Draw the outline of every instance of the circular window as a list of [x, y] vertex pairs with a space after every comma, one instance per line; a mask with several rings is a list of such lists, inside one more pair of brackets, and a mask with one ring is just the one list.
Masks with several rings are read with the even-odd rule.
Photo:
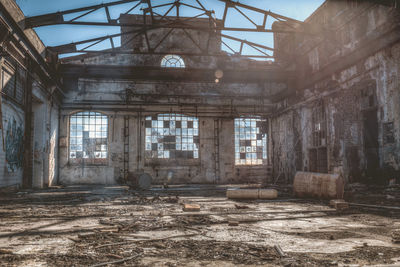
[[183, 57], [181, 57], [177, 55], [167, 55], [163, 57], [161, 61], [161, 67], [179, 68], [185, 68], [185, 64], [182, 58]]

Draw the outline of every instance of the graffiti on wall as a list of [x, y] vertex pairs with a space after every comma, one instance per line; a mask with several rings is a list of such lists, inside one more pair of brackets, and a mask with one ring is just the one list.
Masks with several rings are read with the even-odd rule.
[[23, 163], [23, 137], [24, 133], [22, 124], [18, 124], [14, 118], [10, 119], [6, 128], [5, 141], [5, 149], [7, 168], [9, 172], [14, 172], [21, 168]]

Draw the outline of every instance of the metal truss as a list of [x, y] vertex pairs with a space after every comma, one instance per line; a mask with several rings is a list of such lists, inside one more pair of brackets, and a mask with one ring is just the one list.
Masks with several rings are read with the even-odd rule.
[[[25, 29], [51, 25], [58, 25], [62, 24], [73, 25], [109, 26], [132, 27], [136, 30], [79, 41], [74, 43], [51, 47], [48, 49], [58, 54], [76, 53], [105, 53], [140, 54], [165, 54], [169, 52], [158, 49], [164, 40], [175, 30], [179, 29], [183, 31], [185, 36], [193, 42], [198, 51], [194, 53], [182, 53], [182, 55], [201, 56], [226, 56], [225, 52], [217, 53], [208, 51], [211, 38], [217, 38], [234, 55], [239, 56], [263, 58], [272, 58], [271, 52], [275, 49], [259, 43], [252, 42], [232, 36], [225, 32], [247, 32], [270, 33], [278, 32], [283, 33], [295, 33], [300, 32], [307, 33], [303, 22], [271, 12], [230, 0], [216, 0], [224, 4], [224, 12], [222, 18], [216, 18], [214, 10], [207, 10], [200, 0], [176, 0], [172, 2], [155, 5], [152, 4], [160, 1], [152, 0], [122, 0], [114, 2], [90, 6], [53, 13], [46, 14], [27, 18], [21, 22], [21, 26]], [[143, 23], [125, 23], [111, 17], [109, 7], [131, 3], [133, 5], [124, 13], [140, 12], [143, 16]], [[125, 35], [132, 35], [128, 43], [141, 34], [145, 37], [147, 46], [145, 51], [124, 50], [120, 47], [115, 47], [114, 39]], [[246, 28], [226, 26], [227, 17], [234, 9], [254, 26]], [[150, 46], [147, 33], [157, 29], [170, 29], [154, 47]], [[81, 21], [81, 19], [98, 10], [104, 10], [107, 20], [106, 22]], [[206, 47], [201, 47], [192, 36], [190, 30], [202, 31], [208, 34], [208, 41]], [[288, 30], [278, 30], [266, 27], [268, 16], [275, 21], [285, 22]], [[181, 17], [181, 7], [189, 8], [200, 13], [196, 16]], [[109, 42], [110, 49], [100, 51], [89, 49], [103, 42]], [[206, 26], [202, 25], [198, 26], [191, 22], [199, 17], [208, 18], [209, 22]], [[259, 14], [263, 16], [263, 24], [257, 24], [251, 17], [248, 12]], [[238, 44], [239, 49], [234, 49], [225, 42], [223, 38], [228, 39]], [[250, 48], [257, 53], [253, 55], [243, 54], [243, 48], [246, 46]], [[64, 20], [64, 16], [76, 13], [82, 13], [68, 20]], [[158, 8], [169, 8], [162, 14], [158, 13]], [[139, 9], [143, 3], [148, 7]], [[176, 16], [170, 15], [174, 9]], [[78, 50], [77, 46], [85, 46]]]

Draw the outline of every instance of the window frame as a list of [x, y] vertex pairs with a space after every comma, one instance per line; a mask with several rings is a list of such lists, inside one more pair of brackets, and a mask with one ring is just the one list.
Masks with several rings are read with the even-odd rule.
[[[268, 120], [260, 116], [249, 115], [251, 116], [243, 116], [234, 119], [234, 166], [242, 168], [251, 167], [259, 167], [263, 166], [268, 165], [268, 133], [267, 126]], [[254, 159], [250, 158], [251, 163], [247, 163], [247, 153], [256, 154], [261, 154], [261, 159], [258, 158]], [[241, 129], [245, 129], [250, 128], [249, 138], [246, 138], [246, 130], [243, 130], [243, 134], [245, 135], [244, 139], [241, 139]], [[244, 145], [246, 147], [244, 152], [240, 152], [241, 147], [244, 147], [240, 143], [241, 141], [245, 142], [251, 142], [250, 146]], [[246, 120], [250, 120], [250, 126], [241, 126], [241, 119], [244, 123]], [[261, 126], [257, 126], [257, 122], [260, 122], [260, 124], [265, 124], [265, 128], [263, 132]], [[254, 134], [251, 130], [252, 127], [256, 127], [256, 132]], [[245, 153], [245, 157], [243, 160], [241, 157], [241, 153]], [[259, 134], [264, 136], [260, 139], [256, 138]], [[255, 140], [252, 140], [252, 134], [256, 135]], [[257, 151], [258, 146], [262, 148], [262, 151]], [[261, 146], [257, 144], [257, 140], [261, 142]], [[251, 147], [251, 151], [247, 151], [247, 147]], [[251, 126], [254, 119], [255, 126]], [[256, 145], [253, 145], [252, 141], [256, 141]], [[242, 160], [246, 161], [244, 163], [238, 162]], [[257, 163], [252, 161], [257, 160]], [[238, 126], [236, 125], [238, 120]], [[255, 146], [255, 152], [253, 150]], [[261, 163], [258, 161], [261, 160]], [[257, 132], [258, 128], [258, 134]]]
[[[144, 119], [144, 158], [147, 163], [152, 162], [166, 163], [170, 164], [172, 162], [178, 162], [183, 165], [190, 165], [196, 163], [200, 160], [200, 119], [195, 116], [179, 113], [158, 113], [160, 114], [146, 115]], [[184, 135], [181, 130], [179, 136], [175, 133], [171, 135], [170, 133], [166, 136], [174, 136], [176, 141], [161, 142], [153, 143], [153, 138], [159, 138], [159, 136], [165, 136], [163, 135], [154, 135], [153, 129], [171, 129], [171, 127], [168, 128], [163, 126], [161, 127], [154, 127], [153, 122], [161, 122], [159, 121], [169, 122], [166, 124], [171, 124], [171, 121], [175, 121], [175, 129], [185, 129], [184, 126], [180, 128], [176, 126], [176, 121], [191, 121], [187, 118], [192, 118], [193, 123], [193, 127], [185, 127], [188, 129], [193, 129], [193, 134], [189, 135]], [[167, 150], [161, 149], [164, 151], [168, 151], [169, 156], [160, 158], [154, 154], [156, 150], [158, 154], [158, 149], [153, 151], [153, 148], [148, 147], [148, 145], [152, 146], [154, 144], [165, 146], [165, 143], [178, 144], [183, 145], [181, 144], [193, 145], [193, 149], [182, 150], [182, 146], [179, 150], [175, 145], [175, 148], [170, 148]], [[193, 151], [193, 157], [177, 157], [178, 153], [176, 151]], [[188, 138], [192, 137], [193, 142], [183, 142], [184, 137]], [[160, 120], [159, 117], [169, 117], [169, 120]], [[177, 142], [177, 136], [180, 137], [181, 142]], [[171, 157], [171, 151], [175, 151], [174, 156]], [[147, 129], [151, 129], [150, 136]], [[195, 122], [197, 122], [197, 128], [195, 128]], [[194, 156], [197, 150], [197, 157]], [[148, 123], [151, 123], [151, 127], [149, 127]], [[182, 120], [182, 118], [186, 118], [186, 120]], [[177, 120], [178, 116], [181, 119]], [[151, 142], [147, 139], [150, 138]], [[197, 135], [195, 133], [197, 129]], [[197, 149], [194, 147], [197, 146]]]
[[[182, 69], [186, 68], [186, 66], [185, 61], [182, 56], [174, 54], [169, 54], [165, 55], [161, 58], [160, 65], [163, 68], [167, 68]], [[176, 60], [174, 64], [175, 66], [167, 65], [168, 63], [172, 64], [171, 60], [175, 60], [174, 59]], [[176, 66], [177, 61], [178, 63], [179, 61], [180, 66]], [[166, 58], [169, 57], [171, 58]]]
[[[77, 165], [79, 164], [92, 165], [108, 165], [109, 155], [109, 116], [102, 112], [95, 110], [83, 110], [77, 111], [70, 114], [69, 113], [68, 120], [68, 163]], [[94, 139], [105, 139], [106, 145], [106, 157], [104, 158], [76, 158], [71, 158], [71, 137], [72, 139], [71, 130], [71, 126], [72, 118], [78, 114], [82, 114], [82, 120], [85, 114], [83, 113], [88, 113], [88, 118], [90, 118], [91, 113], [96, 113], [95, 117], [94, 115], [95, 121], [99, 115], [102, 121], [105, 116], [106, 120], [106, 124], [101, 123], [100, 126], [102, 127], [106, 126], [106, 137], [94, 137]], [[83, 147], [84, 138], [82, 135], [82, 145]], [[99, 132], [95, 129], [93, 133]], [[82, 127], [84, 127], [85, 123], [82, 123]], [[89, 127], [92, 124], [88, 123]], [[96, 128], [97, 123], [95, 123], [95, 128]], [[101, 153], [104, 151], [98, 151]], [[83, 136], [83, 129], [82, 134]], [[99, 131], [102, 132], [104, 131]]]
[[326, 106], [324, 102], [320, 101], [313, 106], [311, 110], [311, 120], [312, 124], [310, 140], [310, 144], [308, 148], [309, 158], [309, 164], [308, 168], [310, 172], [328, 173], [328, 167], [329, 161], [328, 157], [327, 134], [327, 129], [328, 123], [327, 119]]

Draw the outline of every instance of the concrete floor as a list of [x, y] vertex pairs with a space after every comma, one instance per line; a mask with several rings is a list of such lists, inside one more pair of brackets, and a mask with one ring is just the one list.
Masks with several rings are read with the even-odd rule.
[[[399, 216], [395, 214], [374, 214], [359, 209], [338, 213], [323, 202], [294, 199], [287, 195], [272, 201], [255, 201], [237, 202], [226, 199], [225, 191], [228, 186], [183, 186], [166, 189], [155, 188], [150, 191], [132, 191], [126, 187], [77, 186], [5, 195], [0, 197], [0, 261], [2, 266], [108, 266], [102, 263], [117, 261], [123, 266], [302, 266], [354, 266], [388, 264], [400, 267], [400, 245], [392, 243], [391, 232], [400, 228]], [[201, 205], [201, 212], [182, 212], [182, 203], [196, 203]], [[280, 257], [273, 246], [278, 244], [287, 256]], [[228, 221], [239, 221], [239, 226], [229, 226]]]

